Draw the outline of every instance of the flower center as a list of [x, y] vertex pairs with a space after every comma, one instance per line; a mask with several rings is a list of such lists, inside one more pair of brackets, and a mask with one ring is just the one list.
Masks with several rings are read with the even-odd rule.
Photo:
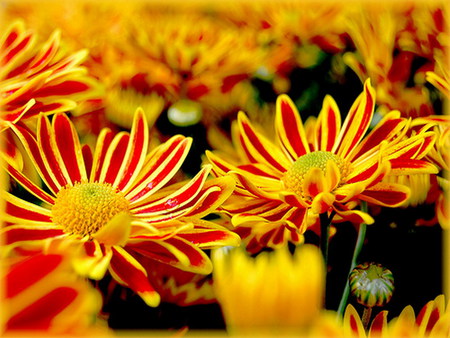
[[346, 161], [341, 158], [337, 155], [326, 151], [316, 151], [304, 155], [300, 157], [295, 161], [290, 169], [286, 172], [282, 178], [286, 188], [294, 192], [299, 195], [302, 195], [302, 187], [305, 176], [311, 168], [318, 168], [322, 170], [325, 176], [327, 173], [327, 162], [330, 160], [334, 161], [338, 168], [341, 176], [341, 182], [346, 177], [349, 167]]
[[77, 183], [73, 186], [69, 186], [62, 189], [58, 192], [55, 203], [52, 209], [53, 222], [62, 227], [66, 233], [76, 234], [83, 236], [94, 234], [110, 221], [117, 214], [129, 210], [129, 203], [123, 194], [109, 184], [103, 183]]

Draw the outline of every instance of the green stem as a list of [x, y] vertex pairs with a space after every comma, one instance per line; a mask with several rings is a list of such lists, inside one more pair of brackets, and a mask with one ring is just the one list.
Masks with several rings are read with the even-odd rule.
[[[366, 229], [367, 225], [365, 223], [361, 223], [359, 227], [358, 235], [357, 240], [353, 254], [350, 269], [348, 275], [350, 275], [351, 271], [356, 267], [359, 255], [362, 249], [364, 242], [366, 233]], [[347, 304], [348, 298], [350, 292], [350, 288], [349, 283], [347, 278], [345, 287], [338, 309], [338, 313], [342, 318]], [[361, 212], [367, 212], [367, 203], [363, 201], [361, 204]]]

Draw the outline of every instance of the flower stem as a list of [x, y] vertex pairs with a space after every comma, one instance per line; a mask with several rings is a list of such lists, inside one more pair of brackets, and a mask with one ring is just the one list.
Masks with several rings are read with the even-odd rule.
[[362, 323], [365, 330], [367, 331], [371, 316], [372, 312], [372, 307], [365, 307], [363, 312], [362, 319]]
[[[362, 249], [364, 242], [366, 233], [366, 229], [367, 225], [365, 223], [361, 223], [359, 227], [358, 235], [357, 240], [353, 254], [350, 269], [348, 275], [350, 275], [351, 271], [356, 267], [359, 255]], [[347, 278], [346, 285], [342, 296], [340, 302], [338, 309], [338, 314], [343, 317], [348, 298], [350, 291], [350, 286], [348, 280], [348, 276]], [[367, 204], [364, 200], [361, 203], [361, 211], [367, 212]]]

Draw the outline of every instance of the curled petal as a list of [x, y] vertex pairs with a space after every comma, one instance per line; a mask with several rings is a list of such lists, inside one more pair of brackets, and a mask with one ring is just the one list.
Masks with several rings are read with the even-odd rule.
[[335, 200], [335, 195], [331, 193], [327, 192], [322, 192], [315, 196], [311, 205], [311, 209], [313, 213], [320, 214], [325, 212], [331, 207]]
[[101, 243], [107, 245], [118, 245], [122, 246], [125, 245], [129, 238], [131, 230], [131, 216], [127, 213], [123, 212], [116, 215], [105, 225], [98, 231], [92, 237]]

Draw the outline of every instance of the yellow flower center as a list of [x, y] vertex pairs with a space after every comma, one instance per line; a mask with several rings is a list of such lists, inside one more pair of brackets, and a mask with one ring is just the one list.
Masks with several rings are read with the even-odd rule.
[[62, 189], [57, 194], [55, 203], [52, 209], [53, 222], [62, 227], [66, 233], [77, 234], [82, 236], [93, 235], [105, 225], [116, 215], [122, 212], [129, 210], [129, 201], [125, 198], [123, 194], [109, 184], [103, 183], [77, 183], [73, 186], [69, 186]]
[[294, 192], [299, 195], [302, 195], [302, 187], [305, 176], [311, 168], [318, 168], [322, 170], [325, 176], [327, 175], [327, 163], [330, 159], [335, 162], [340, 172], [341, 177], [341, 181], [344, 179], [348, 171], [348, 166], [347, 162], [335, 154], [325, 151], [316, 151], [304, 155], [300, 157], [294, 162], [292, 166], [284, 175], [282, 179], [287, 189]]

